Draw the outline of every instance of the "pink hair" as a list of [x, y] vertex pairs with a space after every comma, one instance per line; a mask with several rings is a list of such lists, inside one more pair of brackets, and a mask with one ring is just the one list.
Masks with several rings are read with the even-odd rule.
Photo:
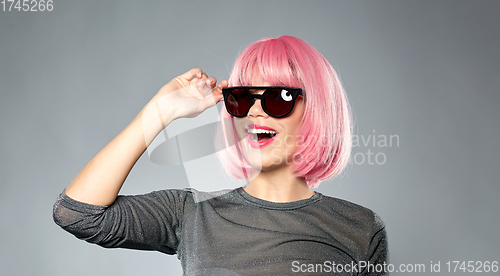
[[[294, 156], [295, 161], [292, 168], [296, 176], [304, 179], [310, 188], [316, 188], [322, 181], [334, 176], [339, 175], [346, 166], [349, 160], [352, 142], [350, 112], [348, 101], [340, 81], [335, 71], [325, 58], [314, 48], [302, 40], [291, 36], [282, 36], [278, 38], [268, 38], [262, 39], [248, 46], [237, 59], [229, 79], [229, 86], [251, 86], [255, 65], [260, 73], [262, 81], [275, 85], [282, 85], [302, 88], [305, 95], [305, 106], [304, 113], [298, 132], [300, 143]], [[222, 142], [226, 149], [217, 152], [219, 159], [229, 174], [239, 179], [248, 178], [248, 174], [251, 167], [242, 154], [241, 148], [232, 117], [223, 107], [221, 112], [222, 128], [217, 133], [223, 133], [224, 137], [219, 136], [218, 142]]]

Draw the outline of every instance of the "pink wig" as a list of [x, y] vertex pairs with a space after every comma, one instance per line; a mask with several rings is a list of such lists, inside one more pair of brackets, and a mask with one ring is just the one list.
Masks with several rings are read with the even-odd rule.
[[[351, 149], [351, 125], [349, 104], [343, 88], [337, 74], [325, 58], [314, 48], [302, 40], [291, 36], [282, 36], [278, 38], [265, 38], [254, 43], [245, 49], [237, 59], [229, 79], [229, 86], [251, 86], [255, 65], [263, 81], [275, 85], [282, 85], [302, 88], [305, 93], [305, 111], [298, 132], [299, 145], [294, 156], [294, 163], [292, 168], [296, 176], [304, 179], [310, 188], [316, 188], [320, 182], [334, 176], [339, 175], [346, 166], [349, 160]], [[239, 179], [248, 178], [248, 173], [251, 168], [250, 164], [244, 159], [232, 117], [223, 107], [221, 112], [222, 128], [217, 133], [223, 133], [224, 137], [218, 136], [219, 143], [223, 143], [225, 149], [217, 152], [219, 159], [229, 174]]]

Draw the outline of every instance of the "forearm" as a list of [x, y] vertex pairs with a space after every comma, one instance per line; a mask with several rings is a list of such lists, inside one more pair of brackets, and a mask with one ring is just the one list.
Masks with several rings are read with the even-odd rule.
[[152, 139], [162, 128], [168, 124], [171, 120], [160, 122], [157, 113], [155, 117], [156, 108], [150, 103], [129, 125], [98, 153], [93, 157], [66, 189], [65, 193], [70, 197], [78, 201], [95, 205], [107, 206], [113, 203], [130, 171], [145, 150]]

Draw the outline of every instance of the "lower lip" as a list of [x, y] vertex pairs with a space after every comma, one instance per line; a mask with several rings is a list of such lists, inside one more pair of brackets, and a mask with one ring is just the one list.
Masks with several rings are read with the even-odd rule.
[[256, 142], [251, 139], [249, 134], [248, 136], [247, 134], [247, 140], [249, 144], [252, 148], [261, 148], [266, 146], [272, 142], [275, 138], [277, 135], [269, 139], [261, 141]]

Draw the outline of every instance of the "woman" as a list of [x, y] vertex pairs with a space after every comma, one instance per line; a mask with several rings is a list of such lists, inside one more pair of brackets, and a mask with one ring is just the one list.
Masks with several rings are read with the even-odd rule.
[[[228, 81], [221, 81], [216, 87], [216, 79], [208, 76], [199, 69], [194, 69], [176, 78], [162, 88], [127, 128], [98, 153], [59, 197], [54, 207], [54, 218], [56, 223], [79, 238], [106, 247], [117, 247], [157, 251], [179, 255], [185, 275], [286, 275], [296, 272], [337, 273], [348, 275], [365, 275], [385, 274], [379, 269], [388, 259], [386, 234], [383, 222], [369, 209], [311, 191], [323, 180], [340, 173], [347, 164], [351, 147], [351, 127], [347, 100], [339, 80], [333, 69], [320, 53], [299, 38], [283, 36], [275, 39], [263, 39], [249, 46], [238, 58]], [[222, 110], [222, 144], [226, 149], [218, 153], [221, 162], [233, 176], [250, 180], [244, 188], [207, 194], [192, 189], [178, 190], [165, 190], [137, 196], [117, 196], [128, 173], [154, 136], [175, 119], [183, 117], [194, 117], [223, 99], [226, 108]]]

